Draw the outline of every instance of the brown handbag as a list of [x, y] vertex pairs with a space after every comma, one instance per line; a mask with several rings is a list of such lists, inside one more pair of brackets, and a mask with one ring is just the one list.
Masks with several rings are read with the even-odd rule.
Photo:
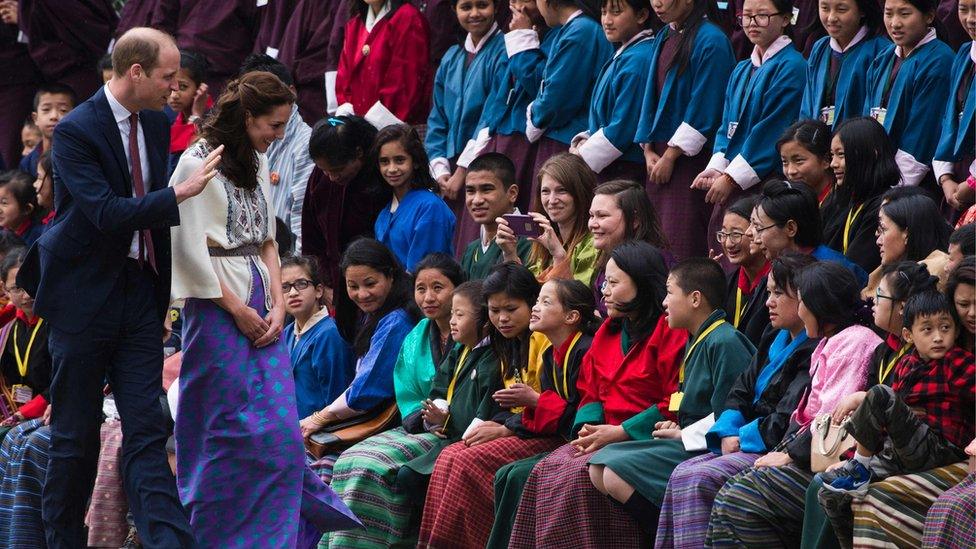
[[830, 466], [839, 462], [842, 455], [855, 446], [856, 441], [849, 431], [850, 418], [844, 419], [840, 425], [833, 424], [831, 414], [827, 413], [817, 417], [810, 427], [812, 436], [811, 445], [811, 472], [824, 472]]
[[393, 402], [384, 407], [380, 406], [365, 414], [327, 426], [305, 439], [306, 450], [317, 459], [321, 459], [325, 455], [339, 452], [369, 437], [389, 429], [393, 427], [399, 423], [399, 412], [397, 404]]

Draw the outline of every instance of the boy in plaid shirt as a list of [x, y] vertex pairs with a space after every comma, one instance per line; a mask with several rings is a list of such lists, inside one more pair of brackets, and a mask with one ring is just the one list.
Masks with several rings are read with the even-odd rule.
[[919, 472], [962, 461], [966, 458], [963, 449], [976, 433], [974, 410], [976, 403], [976, 364], [971, 352], [955, 345], [958, 328], [952, 315], [952, 305], [944, 295], [932, 289], [910, 296], [904, 307], [903, 339], [914, 346], [914, 350], [898, 362], [892, 387], [878, 385], [847, 397], [833, 414], [835, 423], [850, 416], [849, 431], [858, 443], [853, 458], [838, 464], [819, 476], [824, 481], [818, 498], [834, 526], [842, 545], [850, 546], [853, 523], [850, 508], [851, 498], [865, 495], [869, 482], [888, 476]]

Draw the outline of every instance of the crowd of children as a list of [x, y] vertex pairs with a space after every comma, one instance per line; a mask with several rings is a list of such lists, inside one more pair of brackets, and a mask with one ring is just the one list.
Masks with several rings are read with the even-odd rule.
[[[30, 76], [0, 84], [0, 97], [18, 101], [28, 120], [0, 116], [0, 166], [18, 168], [0, 172], [0, 439], [0, 546], [27, 547], [45, 543], [40, 498], [47, 465], [52, 369], [47, 327], [15, 280], [24, 255], [72, 197], [54, 193], [58, 170], [57, 123], [113, 73], [109, 41], [131, 27], [151, 25], [174, 34], [182, 53], [167, 109], [171, 122], [169, 173], [197, 140], [224, 85], [246, 72], [270, 72], [298, 97], [265, 155], [270, 174], [269, 209], [277, 218], [283, 300], [291, 322], [285, 332], [308, 463], [360, 520], [364, 528], [327, 533], [318, 547], [842, 547], [877, 546], [972, 547], [976, 450], [976, 140], [976, 0], [673, 0], [438, 0], [414, 3], [401, 0], [127, 0], [118, 18], [106, 0], [84, 8], [90, 37], [63, 37], [72, 9], [56, 15], [48, 0], [0, 0], [0, 62], [22, 63]], [[88, 519], [91, 547], [139, 546], [117, 474], [119, 429], [108, 398], [99, 473]], [[177, 418], [179, 353], [167, 359], [163, 404]], [[51, 54], [73, 43], [77, 55], [65, 64]], [[211, 495], [217, 487], [194, 486], [183, 500]], [[187, 400], [183, 414], [204, 413]], [[270, 509], [274, 502], [240, 502]]]

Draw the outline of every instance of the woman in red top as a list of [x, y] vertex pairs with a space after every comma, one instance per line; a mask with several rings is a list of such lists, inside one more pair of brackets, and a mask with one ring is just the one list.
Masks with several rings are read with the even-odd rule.
[[[636, 523], [588, 485], [588, 462], [593, 452], [613, 442], [650, 438], [654, 423], [673, 417], [668, 410], [669, 395], [677, 388], [678, 370], [688, 336], [685, 330], [670, 330], [662, 309], [667, 268], [660, 252], [647, 242], [628, 241], [616, 247], [606, 265], [606, 282], [602, 292], [609, 317], [595, 334], [589, 351], [583, 359], [577, 382], [580, 400], [573, 427], [576, 439], [554, 451], [535, 466], [523, 491], [510, 541], [510, 548], [558, 546], [589, 547], [622, 547], [639, 546]], [[585, 517], [588, 524], [600, 524], [601, 528], [580, 528], [580, 517]]]
[[346, 23], [343, 47], [339, 62], [335, 86], [336, 96], [339, 106], [336, 115], [354, 114], [365, 118], [378, 128], [397, 123], [413, 125], [425, 125], [429, 113], [432, 84], [430, 57], [430, 30], [422, 14], [412, 5], [401, 0], [353, 0], [350, 4], [350, 20]]

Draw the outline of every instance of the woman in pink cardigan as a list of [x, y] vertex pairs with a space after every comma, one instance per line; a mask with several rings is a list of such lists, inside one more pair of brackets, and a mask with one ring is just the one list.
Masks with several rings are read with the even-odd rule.
[[773, 451], [758, 459], [753, 468], [731, 478], [719, 492], [714, 502], [708, 528], [706, 546], [729, 545], [755, 547], [779, 544], [786, 547], [797, 546], [803, 522], [805, 492], [814, 475], [810, 468], [810, 425], [819, 414], [832, 413], [844, 397], [864, 388], [873, 352], [882, 341], [868, 326], [871, 322], [870, 312], [860, 298], [860, 288], [853, 274], [839, 263], [817, 262], [803, 269], [796, 280], [800, 301], [798, 312], [809, 338], [822, 338], [811, 356], [809, 388], [791, 418], [791, 424], [783, 440]]

